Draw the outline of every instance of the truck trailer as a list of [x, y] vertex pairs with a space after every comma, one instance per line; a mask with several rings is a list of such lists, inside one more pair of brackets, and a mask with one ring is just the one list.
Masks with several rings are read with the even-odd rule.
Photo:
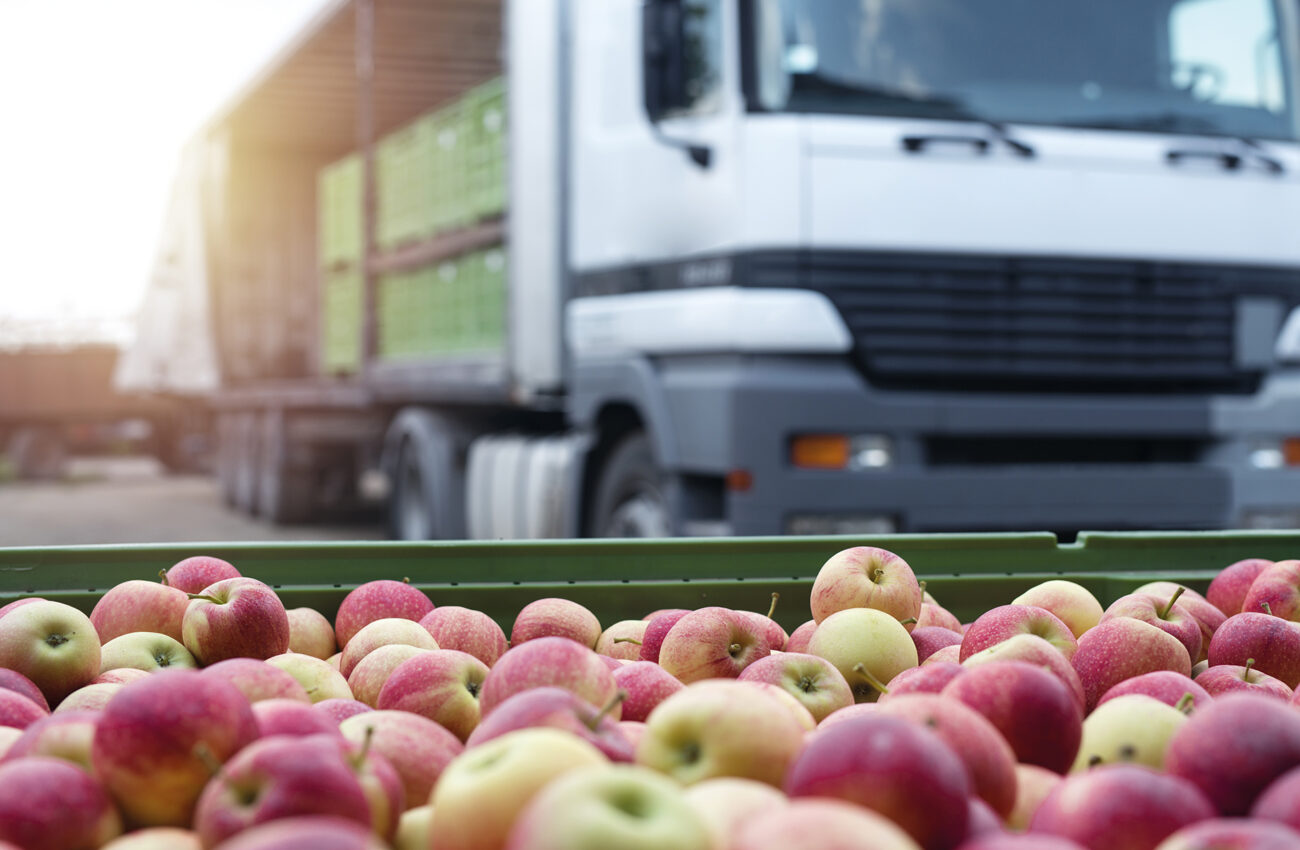
[[327, 6], [189, 145], [155, 282], [144, 312], [171, 342], [143, 332], [123, 380], [163, 391], [176, 345], [208, 361], [173, 379], [204, 373], [218, 437], [218, 474], [229, 503], [277, 521], [306, 520], [340, 505], [381, 502], [399, 539], [842, 534], [1012, 530], [1294, 528], [1300, 525], [1300, 10], [1297, 0], [1099, 0], [1089, 3], [969, 0], [340, 0]]

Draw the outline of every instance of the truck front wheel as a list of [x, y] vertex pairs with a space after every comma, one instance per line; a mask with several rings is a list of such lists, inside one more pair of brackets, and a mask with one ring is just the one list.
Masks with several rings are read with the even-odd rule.
[[648, 436], [642, 431], [636, 431], [620, 440], [606, 458], [594, 496], [591, 525], [592, 535], [600, 537], [667, 537], [672, 535], [672, 524], [664, 473], [657, 466]]

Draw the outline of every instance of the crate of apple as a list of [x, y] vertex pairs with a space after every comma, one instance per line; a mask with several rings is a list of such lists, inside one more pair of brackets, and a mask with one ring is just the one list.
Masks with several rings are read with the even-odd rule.
[[789, 631], [767, 613], [711, 605], [647, 610], [642, 617], [602, 623], [591, 607], [555, 595], [529, 601], [504, 625], [486, 612], [437, 600], [410, 582], [380, 578], [345, 589], [332, 611], [286, 607], [276, 588], [215, 557], [186, 557], [156, 580], [126, 579], [99, 595], [88, 613], [56, 599], [28, 596], [0, 607], [0, 848], [434, 848], [566, 848], [994, 850], [1300, 848], [1300, 589], [1300, 561], [1250, 558], [1217, 569], [1204, 595], [1170, 580], [1134, 586], [1105, 605], [1080, 582], [1049, 578], [962, 621], [932, 596], [907, 560], [884, 548], [855, 545], [814, 566], [804, 621]]

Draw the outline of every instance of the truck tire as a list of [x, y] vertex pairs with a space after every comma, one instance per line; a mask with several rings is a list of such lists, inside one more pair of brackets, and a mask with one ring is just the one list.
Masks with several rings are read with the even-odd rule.
[[293, 463], [290, 453], [288, 429], [284, 415], [277, 411], [266, 413], [261, 419], [258, 446], [260, 453], [257, 469], [257, 491], [256, 508], [259, 516], [276, 524], [300, 523], [310, 519], [313, 508], [313, 485], [311, 467]]
[[250, 515], [256, 515], [258, 506], [259, 463], [260, 459], [258, 417], [253, 413], [242, 413], [235, 417], [232, 432], [232, 444], [234, 455], [234, 507], [241, 512]]
[[15, 475], [21, 480], [51, 480], [59, 478], [63, 473], [67, 457], [67, 450], [61, 435], [57, 429], [52, 427], [28, 426], [17, 429], [9, 442], [7, 454]]
[[635, 431], [622, 438], [605, 458], [593, 500], [590, 527], [591, 535], [598, 537], [672, 537], [672, 522], [664, 473], [657, 466], [649, 439], [644, 431]]
[[391, 461], [386, 465], [391, 483], [388, 510], [389, 533], [393, 538], [403, 540], [463, 539], [467, 532], [466, 522], [463, 447], [467, 440], [465, 434], [449, 419], [424, 410], [408, 410], [397, 417], [387, 439]]

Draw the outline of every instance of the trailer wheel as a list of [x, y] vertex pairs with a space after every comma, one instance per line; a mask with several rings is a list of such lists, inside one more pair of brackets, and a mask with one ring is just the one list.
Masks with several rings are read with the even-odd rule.
[[389, 532], [392, 537], [403, 540], [464, 539], [467, 529], [465, 517], [464, 448], [468, 439], [463, 428], [449, 418], [424, 409], [411, 409], [398, 414], [386, 441], [391, 460], [385, 467], [390, 477], [391, 489], [389, 500]]
[[594, 535], [600, 537], [667, 537], [672, 535], [671, 512], [666, 494], [665, 477], [656, 464], [649, 438], [644, 431], [636, 431], [623, 438], [608, 455], [601, 471], [593, 503], [591, 528]]
[[416, 447], [407, 439], [400, 448], [397, 461], [390, 503], [390, 523], [392, 536], [401, 540], [425, 540], [434, 539], [432, 509], [425, 472], [421, 467]]
[[262, 418], [259, 443], [260, 455], [257, 467], [257, 511], [260, 516], [276, 524], [300, 523], [310, 518], [313, 506], [313, 493], [311, 469], [301, 467], [291, 462], [288, 431], [284, 414], [271, 411]]
[[259, 482], [259, 432], [257, 416], [253, 413], [245, 413], [235, 417], [232, 428], [232, 442], [234, 469], [234, 507], [245, 514], [253, 515], [257, 513]]

